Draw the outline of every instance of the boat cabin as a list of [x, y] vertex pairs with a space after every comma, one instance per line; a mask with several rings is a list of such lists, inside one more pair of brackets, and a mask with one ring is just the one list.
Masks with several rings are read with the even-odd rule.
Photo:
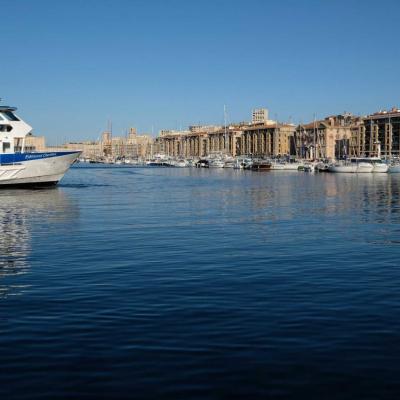
[[25, 137], [31, 132], [32, 128], [18, 117], [15, 113], [16, 109], [15, 107], [4, 106], [0, 106], [0, 154], [11, 154], [24, 152], [25, 144]]
[[384, 162], [378, 157], [363, 157], [365, 158], [359, 157], [352, 157], [354, 158], [350, 158], [350, 162], [355, 164], [362, 163], [370, 163], [377, 164], [381, 164]]

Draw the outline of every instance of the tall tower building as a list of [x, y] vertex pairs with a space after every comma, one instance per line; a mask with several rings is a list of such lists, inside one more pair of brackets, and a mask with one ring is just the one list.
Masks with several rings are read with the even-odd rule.
[[252, 114], [252, 122], [253, 124], [260, 123], [266, 123], [268, 120], [268, 110], [264, 108], [260, 108], [256, 109], [253, 109]]
[[102, 133], [102, 138], [101, 140], [102, 142], [107, 144], [111, 142], [112, 136], [111, 132], [110, 131], [106, 131]]

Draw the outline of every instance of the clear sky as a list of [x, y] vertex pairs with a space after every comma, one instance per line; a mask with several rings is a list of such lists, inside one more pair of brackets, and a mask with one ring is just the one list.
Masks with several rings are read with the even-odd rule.
[[157, 133], [159, 129], [174, 129], [197, 123], [223, 123], [223, 104], [227, 104], [229, 121], [249, 120], [252, 107], [267, 107], [271, 117], [282, 121], [303, 122], [312, 120], [314, 112], [319, 117], [346, 111], [361, 114], [400, 105], [399, 97], [400, 75], [399, 29], [400, 1], [338, 0], [192, 0], [59, 0], [0, 0], [2, 15], [0, 27], [3, 48], [0, 66], [0, 96], [6, 104], [18, 106], [21, 117], [34, 127], [34, 133], [47, 135], [48, 141], [55, 144], [65, 140], [96, 139], [112, 119], [114, 135], [123, 134], [128, 127], [135, 126], [140, 132]]

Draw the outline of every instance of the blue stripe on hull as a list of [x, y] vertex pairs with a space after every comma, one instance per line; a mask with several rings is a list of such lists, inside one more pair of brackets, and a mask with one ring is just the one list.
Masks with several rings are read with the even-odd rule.
[[66, 152], [60, 152], [26, 153], [2, 154], [0, 154], [0, 164], [6, 164], [21, 163], [19, 162], [38, 160], [50, 158], [59, 157], [67, 155], [81, 153], [78, 151], [68, 151]]

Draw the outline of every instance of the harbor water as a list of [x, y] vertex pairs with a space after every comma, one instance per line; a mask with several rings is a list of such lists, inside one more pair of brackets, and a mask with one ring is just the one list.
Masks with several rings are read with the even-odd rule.
[[76, 166], [70, 170], [57, 188], [37, 190], [0, 190], [0, 399], [193, 399], [395, 399], [400, 395], [400, 193], [400, 174], [311, 174], [287, 171], [258, 172], [218, 169], [112, 167], [97, 165]]

